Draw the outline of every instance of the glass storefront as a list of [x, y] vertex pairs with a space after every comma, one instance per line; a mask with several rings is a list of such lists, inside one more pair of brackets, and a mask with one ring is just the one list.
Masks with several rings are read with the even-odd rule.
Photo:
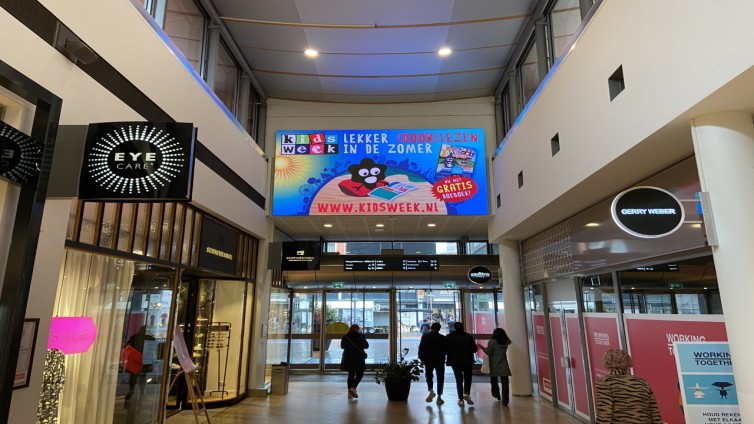
[[[191, 408], [189, 390], [183, 378], [177, 378], [180, 367], [172, 345], [174, 328], [180, 329], [192, 360], [197, 367], [193, 374], [197, 389], [208, 406], [228, 404], [242, 399], [247, 393], [255, 269], [258, 241], [211, 218], [207, 214], [188, 205], [177, 203], [155, 203], [77, 202], [71, 212], [67, 236], [65, 261], [62, 266], [55, 311], [56, 316], [90, 317], [97, 331], [95, 342], [86, 353], [65, 356], [66, 384], [59, 411], [60, 422], [91, 423], [145, 423], [160, 422], [169, 415], [181, 408]], [[221, 230], [230, 242], [228, 252], [233, 261], [221, 271], [212, 271], [215, 264], [201, 255], [214, 240], [204, 240], [203, 227], [210, 234]]]
[[[55, 317], [91, 317], [97, 330], [93, 345], [85, 352], [65, 355], [65, 384], [61, 397], [59, 412], [60, 422], [91, 423], [133, 423], [156, 422], [161, 406], [161, 396], [165, 389], [163, 376], [168, 349], [169, 316], [173, 300], [174, 270], [116, 258], [67, 249], [59, 282], [55, 306]], [[127, 348], [138, 352], [140, 363], [126, 367], [122, 358]]]

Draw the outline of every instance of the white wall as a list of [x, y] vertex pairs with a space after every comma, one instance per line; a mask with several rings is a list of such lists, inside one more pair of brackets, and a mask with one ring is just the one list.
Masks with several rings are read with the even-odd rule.
[[[701, 0], [633, 1], [604, 1], [571, 52], [550, 76], [550, 80], [505, 143], [493, 162], [494, 184], [503, 201], [491, 225], [490, 238], [524, 239], [578, 212], [693, 153], [687, 120], [693, 107], [754, 65], [754, 28], [750, 23], [754, 2], [743, 0], [711, 2]], [[608, 79], [619, 66], [623, 67], [626, 89], [611, 102], [608, 90]], [[733, 98], [718, 103], [718, 107], [752, 106], [751, 91], [740, 91], [735, 94], [748, 98], [745, 104]], [[560, 137], [561, 151], [552, 158], [549, 143], [556, 133]], [[523, 170], [524, 186], [518, 189], [517, 176]]]
[[[131, 2], [120, 0], [66, 0], [41, 2], [86, 43], [177, 121], [194, 123], [198, 130], [198, 139], [245, 181], [263, 195], [267, 192], [267, 162], [261, 157], [262, 153], [248, 136], [217, 102], [216, 97], [205, 88], [166, 45], [157, 32]], [[145, 120], [141, 116], [92, 79], [66, 58], [8, 14], [4, 9], [0, 9], [0, 59], [62, 99], [61, 124], [78, 125], [107, 121]], [[54, 299], [49, 294], [56, 284], [63, 252], [70, 200], [49, 200], [45, 210], [28, 307], [27, 316], [41, 318], [30, 387], [14, 391], [11, 415], [13, 422], [23, 424], [35, 422], [47, 337]], [[192, 203], [263, 239], [270, 236], [271, 230], [264, 210], [237, 191], [207, 166], [197, 160]], [[5, 239], [6, 232], [0, 232], [0, 238]]]

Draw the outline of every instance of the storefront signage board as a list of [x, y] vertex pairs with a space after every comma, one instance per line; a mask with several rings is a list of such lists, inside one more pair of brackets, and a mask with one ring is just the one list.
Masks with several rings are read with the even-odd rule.
[[482, 285], [488, 283], [492, 278], [492, 272], [488, 268], [481, 266], [477, 266], [469, 269], [467, 276], [470, 282], [475, 284]]
[[278, 131], [276, 135], [276, 151], [272, 216], [345, 215], [488, 215], [487, 169], [483, 128], [449, 128], [442, 129], [305, 130]]
[[728, 342], [723, 315], [676, 315], [654, 314], [633, 314], [625, 316], [625, 326], [629, 349], [633, 362], [633, 373], [647, 380], [655, 394], [663, 421], [669, 424], [685, 424], [682, 409], [682, 400], [681, 387], [676, 370], [676, 361], [674, 351], [674, 342]]
[[728, 343], [696, 342], [674, 342], [674, 350], [676, 354], [676, 364], [681, 390], [685, 420], [687, 424], [736, 423], [741, 423], [737, 393], [737, 388], [734, 377]]
[[193, 181], [194, 148], [196, 139], [196, 129], [189, 123], [157, 122], [112, 122], [89, 124], [79, 184], [79, 199], [138, 201], [190, 201]]
[[671, 234], [680, 228], [684, 221], [685, 212], [681, 203], [671, 192], [655, 187], [635, 187], [624, 191], [616, 196], [611, 205], [611, 212], [614, 222], [624, 231], [637, 237], [646, 238], [658, 238]]
[[17, 130], [5, 122], [0, 121], [0, 176], [14, 182], [24, 185], [35, 185], [38, 180], [43, 147], [39, 142]]
[[295, 242], [282, 242], [282, 255], [281, 270], [319, 270], [320, 266], [321, 250], [321, 243], [310, 241], [299, 241]]
[[228, 274], [235, 274], [237, 259], [237, 251], [239, 232], [203, 214], [198, 263], [200, 268], [222, 272]]
[[74, 354], [87, 352], [96, 339], [97, 335], [97, 330], [93, 317], [53, 317], [51, 320], [49, 337], [47, 349], [58, 349], [64, 354]]

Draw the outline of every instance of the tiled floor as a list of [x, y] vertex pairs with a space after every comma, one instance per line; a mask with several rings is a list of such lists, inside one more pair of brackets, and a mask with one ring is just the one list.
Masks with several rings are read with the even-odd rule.
[[[455, 385], [453, 379], [445, 382], [446, 403], [441, 406], [423, 401], [427, 395], [425, 381], [413, 382], [408, 402], [392, 402], [387, 400], [383, 386], [375, 384], [372, 375], [366, 375], [358, 387], [359, 399], [348, 399], [345, 384], [346, 375], [292, 375], [288, 395], [271, 395], [266, 398], [249, 398], [236, 405], [222, 409], [209, 409], [211, 424], [261, 423], [280, 424], [286, 423], [327, 424], [352, 423], [356, 424], [385, 423], [407, 424], [412, 423], [448, 424], [463, 423], [572, 424], [581, 422], [567, 414], [554, 409], [549, 402], [535, 397], [512, 397], [509, 407], [504, 407], [490, 395], [488, 379], [482, 376], [475, 377], [471, 394], [476, 405], [460, 407], [456, 404]], [[191, 411], [184, 411], [166, 420], [168, 424], [196, 424]], [[202, 413], [199, 422], [206, 423]]]

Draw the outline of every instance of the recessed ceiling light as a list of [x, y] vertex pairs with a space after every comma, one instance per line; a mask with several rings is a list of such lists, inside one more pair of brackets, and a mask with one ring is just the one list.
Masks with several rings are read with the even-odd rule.
[[436, 224], [434, 223], [428, 223], [427, 226], [430, 227], [436, 227]]
[[601, 225], [598, 223], [592, 222], [585, 224], [585, 227], [597, 227]]
[[376, 227], [375, 232], [383, 232], [385, 231], [384, 228], [377, 228]]
[[451, 48], [445, 47], [438, 51], [438, 54], [441, 56], [447, 56], [451, 54], [452, 52]]
[[375, 225], [376, 227], [381, 228], [385, 226], [385, 224], [379, 223]]
[[304, 52], [307, 57], [317, 57], [319, 53], [316, 50], [312, 49], [306, 49]]
[[327, 223], [323, 225], [324, 227], [329, 228], [333, 227], [333, 225], [328, 223]]

